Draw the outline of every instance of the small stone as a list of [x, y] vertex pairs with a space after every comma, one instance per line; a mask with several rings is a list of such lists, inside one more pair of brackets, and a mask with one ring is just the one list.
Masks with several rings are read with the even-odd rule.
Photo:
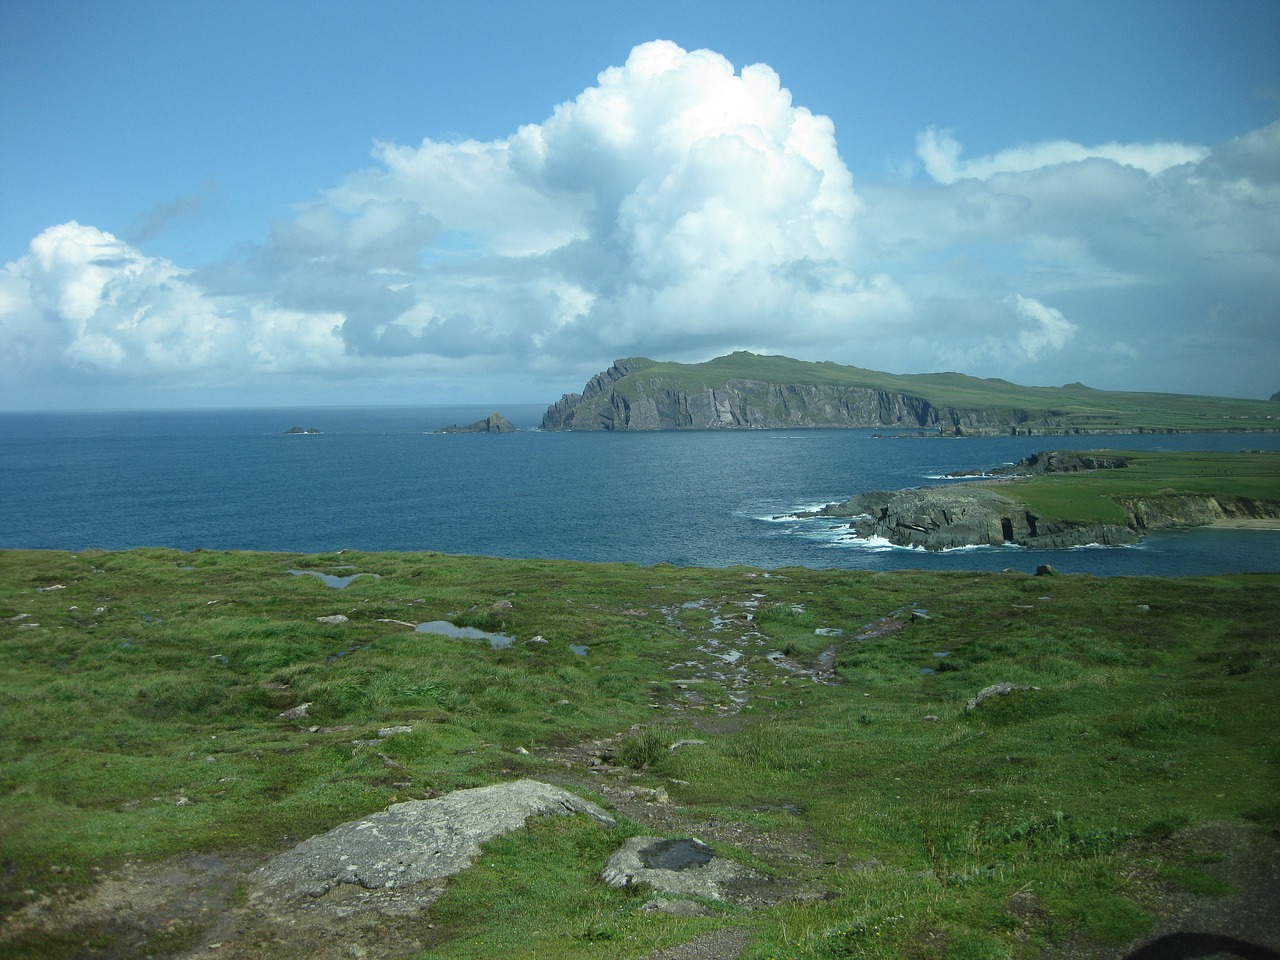
[[1036, 576], [1052, 576], [1057, 574], [1058, 572], [1055, 567], [1050, 564], [1042, 564], [1037, 566], [1035, 573]]
[[966, 705], [966, 711], [970, 712], [978, 708], [983, 702], [996, 696], [1006, 696], [1017, 690], [1039, 690], [1040, 688], [1031, 686], [1014, 684], [1006, 682], [1002, 682], [985, 687], [974, 697], [969, 700]]
[[396, 726], [381, 728], [377, 731], [380, 738], [385, 738], [393, 735], [412, 732], [413, 726], [402, 725], [404, 726]]
[[338, 615], [333, 615], [316, 618], [318, 623], [335, 625], [349, 622], [349, 618], [345, 615], [337, 614]]
[[929, 722], [938, 722], [940, 718], [935, 715], [925, 715], [922, 719]]
[[278, 714], [278, 718], [287, 719], [299, 719], [307, 716], [309, 708], [313, 702], [306, 702], [284, 711]]

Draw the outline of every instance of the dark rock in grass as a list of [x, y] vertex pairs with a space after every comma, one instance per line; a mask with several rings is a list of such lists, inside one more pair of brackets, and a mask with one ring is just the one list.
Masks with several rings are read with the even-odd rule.
[[1042, 564], [1037, 566], [1035, 573], [1036, 576], [1052, 576], [1058, 574], [1056, 568], [1050, 564]]
[[968, 701], [965, 708], [967, 712], [974, 711], [984, 702], [994, 697], [1001, 696], [1006, 696], [1015, 691], [1024, 690], [1036, 690], [1040, 688], [1004, 682], [985, 687], [974, 697]]
[[651, 836], [630, 838], [609, 860], [601, 876], [608, 885], [615, 887], [647, 885], [659, 893], [680, 897], [692, 897], [745, 904], [754, 901], [774, 901], [777, 897], [761, 896], [770, 882], [769, 878], [746, 866], [715, 855], [710, 847], [693, 839], [667, 840]]
[[487, 787], [457, 791], [439, 798], [395, 804], [381, 812], [339, 826], [325, 834], [312, 837], [263, 866], [254, 878], [272, 895], [294, 898], [306, 895], [318, 897], [345, 883], [370, 890], [389, 891], [429, 881], [440, 881], [468, 867], [486, 841], [521, 828], [533, 816], [586, 814], [608, 828], [616, 823], [602, 808], [558, 787], [531, 780], [521, 780]]

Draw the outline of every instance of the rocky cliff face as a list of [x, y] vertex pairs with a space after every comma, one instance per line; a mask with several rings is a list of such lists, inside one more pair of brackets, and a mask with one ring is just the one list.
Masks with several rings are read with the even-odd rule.
[[1016, 427], [1053, 426], [1048, 421], [1033, 423], [1027, 411], [1013, 409], [968, 409], [934, 406], [923, 398], [860, 387], [773, 383], [753, 380], [730, 380], [722, 386], [685, 390], [660, 378], [629, 377], [644, 370], [644, 361], [621, 360], [591, 380], [580, 394], [566, 394], [543, 414], [542, 429], [566, 430], [768, 429], [772, 428], [867, 427], [927, 428], [950, 434], [1010, 432]]
[[986, 486], [959, 485], [951, 487], [865, 493], [818, 511], [819, 515], [851, 518], [850, 527], [862, 538], [879, 537], [898, 545], [941, 551], [964, 546], [1013, 544], [1038, 549], [1057, 549], [1091, 544], [1120, 545], [1136, 543], [1143, 535], [1161, 530], [1194, 528], [1229, 519], [1280, 520], [1280, 502], [1183, 494], [1122, 498], [1116, 500], [1129, 516], [1127, 525], [1042, 519], [1024, 505]]
[[850, 525], [860, 538], [879, 537], [898, 545], [938, 551], [966, 546], [1012, 544], [1041, 549], [1056, 549], [1095, 543], [1117, 545], [1137, 542], [1139, 533], [1127, 526], [1042, 520], [1023, 504], [983, 486], [958, 486], [863, 494], [827, 511], [828, 515], [854, 515]]

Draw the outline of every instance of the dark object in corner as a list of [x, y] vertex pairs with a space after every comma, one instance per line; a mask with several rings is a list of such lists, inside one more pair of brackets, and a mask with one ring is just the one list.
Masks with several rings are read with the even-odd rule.
[[1280, 953], [1265, 947], [1227, 936], [1204, 933], [1180, 932], [1160, 937], [1129, 954], [1124, 960], [1187, 960], [1191, 958], [1221, 954], [1227, 954], [1247, 960], [1280, 960]]

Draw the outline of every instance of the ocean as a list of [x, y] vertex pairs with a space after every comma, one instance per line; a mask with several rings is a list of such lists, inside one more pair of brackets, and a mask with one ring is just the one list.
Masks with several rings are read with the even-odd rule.
[[[823, 430], [561, 433], [537, 430], [544, 406], [497, 407], [520, 429], [508, 435], [432, 434], [438, 427], [481, 419], [494, 407], [408, 407], [0, 414], [0, 548], [121, 549], [143, 546], [301, 552], [392, 550], [674, 565], [959, 570], [1035, 569], [1038, 564], [1095, 575], [1178, 575], [1280, 570], [1280, 532], [1214, 529], [1159, 534], [1134, 547], [1036, 551], [1003, 546], [930, 553], [856, 540], [835, 520], [797, 519], [795, 513], [863, 491], [933, 484], [950, 471], [992, 467], [1052, 447], [1207, 450], [1280, 449], [1280, 434], [1127, 435], [1114, 437], [877, 438], [875, 430]], [[294, 426], [318, 429], [318, 434], [288, 435]]]

